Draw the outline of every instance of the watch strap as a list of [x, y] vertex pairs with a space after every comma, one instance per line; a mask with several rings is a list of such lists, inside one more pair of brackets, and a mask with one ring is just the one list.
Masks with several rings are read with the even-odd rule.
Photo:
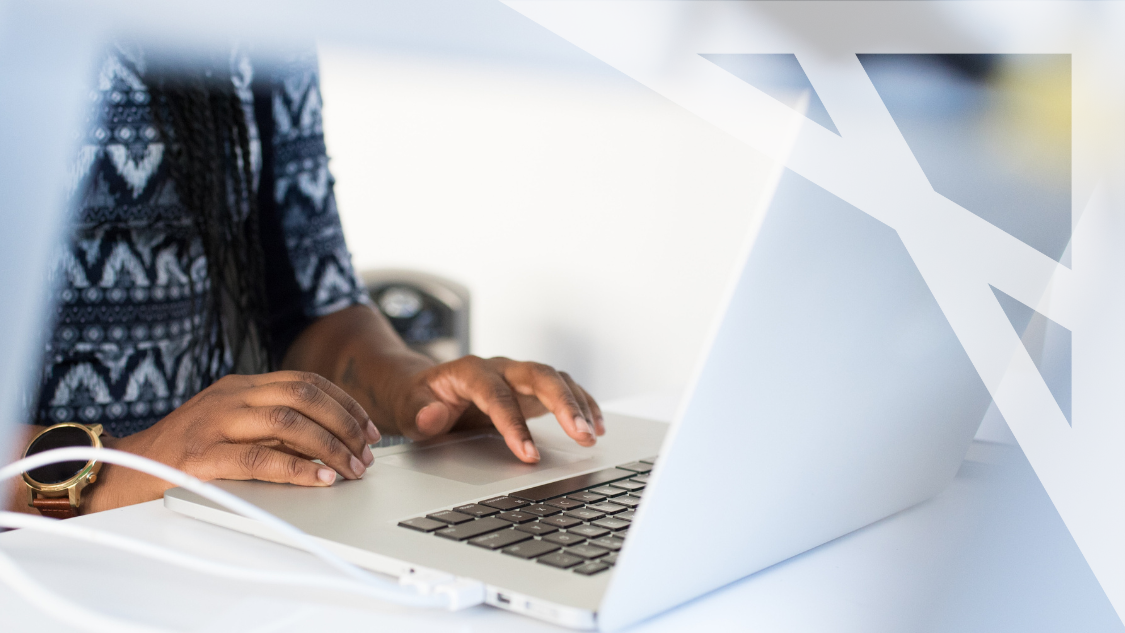
[[41, 497], [37, 497], [32, 500], [32, 504], [42, 515], [50, 518], [61, 519], [73, 518], [79, 515], [76, 507], [72, 506], [68, 497], [47, 498]]

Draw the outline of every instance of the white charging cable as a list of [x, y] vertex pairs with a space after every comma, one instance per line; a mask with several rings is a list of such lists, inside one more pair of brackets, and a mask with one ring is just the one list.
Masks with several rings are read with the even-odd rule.
[[[275, 573], [232, 566], [181, 553], [146, 542], [52, 519], [0, 511], [0, 525], [34, 530], [104, 545], [196, 571], [230, 579], [279, 585], [334, 589], [414, 607], [445, 607], [455, 611], [484, 602], [484, 588], [481, 583], [444, 574], [419, 574], [403, 577], [399, 584], [377, 577], [342, 559], [296, 527], [233, 495], [173, 468], [137, 455], [105, 448], [70, 447], [47, 451], [19, 460], [0, 469], [0, 482], [42, 466], [58, 462], [96, 460], [135, 469], [184, 488], [248, 518], [259, 521], [282, 536], [292, 545], [311, 553], [348, 576], [344, 578], [320, 575]], [[45, 587], [27, 575], [4, 553], [0, 551], [0, 578], [27, 600], [52, 616], [85, 630], [147, 632], [155, 629], [103, 615], [77, 604]]]

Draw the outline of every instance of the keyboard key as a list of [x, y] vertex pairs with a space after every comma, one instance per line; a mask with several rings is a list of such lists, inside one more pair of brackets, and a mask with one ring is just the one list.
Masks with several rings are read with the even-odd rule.
[[538, 536], [542, 536], [555, 532], [560, 528], [540, 522], [531, 522], [516, 526], [517, 530], [530, 534]]
[[472, 516], [458, 512], [447, 510], [428, 514], [427, 518], [443, 522], [443, 523], [455, 525], [467, 522], [473, 520]]
[[503, 511], [512, 510], [528, 504], [524, 501], [509, 497], [502, 496], [480, 502], [480, 504]]
[[439, 529], [447, 527], [447, 524], [427, 518], [420, 517], [401, 521], [397, 525], [423, 532], [432, 532]]
[[560, 528], [566, 529], [576, 525], [580, 525], [583, 521], [571, 517], [560, 515], [558, 515], [542, 519], [540, 522]]
[[576, 492], [569, 495], [565, 498], [584, 503], [594, 503], [601, 502], [607, 498], [603, 495], [596, 494], [589, 492]]
[[640, 461], [618, 466], [618, 468], [632, 471], [643, 474], [651, 471], [653, 466], [652, 464], [647, 463]]
[[492, 516], [498, 512], [498, 510], [479, 504], [469, 504], [454, 508], [455, 511], [465, 514], [471, 515], [479, 518], [482, 517]]
[[512, 529], [508, 529], [495, 532], [468, 540], [470, 544], [489, 549], [494, 550], [509, 546], [532, 538], [532, 535]]
[[530, 513], [540, 517], [545, 517], [557, 514], [561, 511], [559, 508], [543, 504], [535, 504], [533, 505], [527, 506], [521, 509], [521, 512]]
[[524, 523], [532, 521], [537, 518], [534, 514], [530, 514], [522, 511], [510, 511], [497, 514], [496, 518], [515, 523]]
[[578, 556], [587, 559], [594, 559], [606, 555], [610, 552], [606, 549], [586, 544], [571, 547], [566, 549], [565, 553]]
[[600, 527], [612, 530], [619, 530], [628, 528], [631, 524], [630, 522], [617, 519], [613, 517], [607, 517], [593, 522], [590, 524]]
[[546, 505], [552, 506], [564, 510], [568, 510], [584, 506], [582, 502], [564, 498], [557, 498], [546, 501]]
[[626, 506], [630, 508], [634, 508], [640, 503], [641, 499], [635, 496], [629, 495], [631, 496], [619, 497], [614, 499], [614, 503]]
[[625, 481], [616, 482], [614, 487], [619, 487], [631, 491], [644, 489], [645, 485], [644, 484], [631, 480], [623, 480]]
[[596, 494], [603, 495], [607, 497], [612, 497], [624, 494], [626, 494], [627, 490], [611, 485], [604, 485], [589, 490], [589, 492]]
[[444, 538], [461, 541], [482, 535], [491, 532], [505, 528], [511, 527], [511, 523], [492, 517], [488, 517], [439, 530], [435, 534]]
[[587, 506], [587, 508], [610, 514], [615, 514], [627, 510], [626, 506], [619, 505], [608, 501]]
[[581, 525], [568, 529], [568, 533], [579, 535], [588, 538], [597, 538], [610, 533], [610, 530], [592, 525]]
[[610, 565], [615, 565], [618, 556], [618, 552], [612, 552], [606, 556], [599, 559], [599, 562], [604, 563]]
[[606, 536], [590, 541], [590, 544], [610, 550], [615, 552], [621, 549], [624, 543], [624, 540], [610, 536]]
[[641, 483], [647, 485], [650, 475], [646, 474], [638, 475], [627, 481], [632, 481]]
[[573, 492], [600, 485], [632, 476], [631, 472], [615, 468], [610, 468], [557, 481], [510, 493], [510, 496], [526, 500], [530, 502], [539, 502]]
[[504, 548], [501, 552], [521, 558], [529, 559], [538, 557], [560, 549], [559, 545], [543, 540], [531, 540]]
[[588, 562], [573, 568], [573, 572], [588, 576], [590, 576], [601, 572], [610, 568], [610, 566], [599, 562]]
[[640, 462], [651, 465], [655, 465], [657, 458], [656, 456], [652, 457], [651, 457], [639, 460]]
[[563, 569], [572, 567], [584, 561], [581, 558], [560, 552], [556, 552], [539, 558], [536, 562]]
[[619, 513], [614, 516], [615, 519], [623, 520], [632, 521], [635, 514], [631, 509], [630, 511]]
[[548, 541], [565, 546], [580, 544], [585, 543], [586, 537], [580, 535], [567, 532], [558, 532], [544, 537], [542, 539]]
[[565, 515], [573, 518], [580, 519], [584, 521], [592, 521], [604, 517], [605, 513], [587, 508], [582, 508], [565, 512]]

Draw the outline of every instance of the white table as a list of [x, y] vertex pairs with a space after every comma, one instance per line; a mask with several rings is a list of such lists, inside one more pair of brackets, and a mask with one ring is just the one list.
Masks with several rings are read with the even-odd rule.
[[[717, 630], [807, 632], [1038, 631], [1125, 632], [1021, 451], [1013, 446], [977, 441], [952, 485], [934, 499], [693, 601], [634, 628], [641, 632]], [[457, 613], [413, 610], [321, 592], [282, 590], [219, 580], [115, 552], [23, 531], [0, 534], [0, 545], [37, 578], [61, 588], [86, 587], [78, 600], [116, 615], [184, 631], [230, 632], [385, 631], [562, 631], [555, 627], [484, 606]], [[219, 560], [281, 570], [323, 570], [322, 565], [303, 552], [173, 514], [158, 501], [75, 519], [91, 526], [141, 538]], [[64, 631], [69, 629], [39, 615], [4, 587], [0, 587], [0, 631]], [[675, 398], [652, 396], [613, 403], [606, 409], [669, 419]]]

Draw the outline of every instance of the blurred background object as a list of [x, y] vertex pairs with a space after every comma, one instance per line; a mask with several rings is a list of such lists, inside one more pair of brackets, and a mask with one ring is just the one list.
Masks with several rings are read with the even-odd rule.
[[470, 294], [466, 287], [451, 280], [417, 271], [390, 269], [365, 270], [361, 275], [372, 300], [379, 310], [386, 316], [397, 332], [411, 348], [439, 362], [451, 361], [470, 353]]

